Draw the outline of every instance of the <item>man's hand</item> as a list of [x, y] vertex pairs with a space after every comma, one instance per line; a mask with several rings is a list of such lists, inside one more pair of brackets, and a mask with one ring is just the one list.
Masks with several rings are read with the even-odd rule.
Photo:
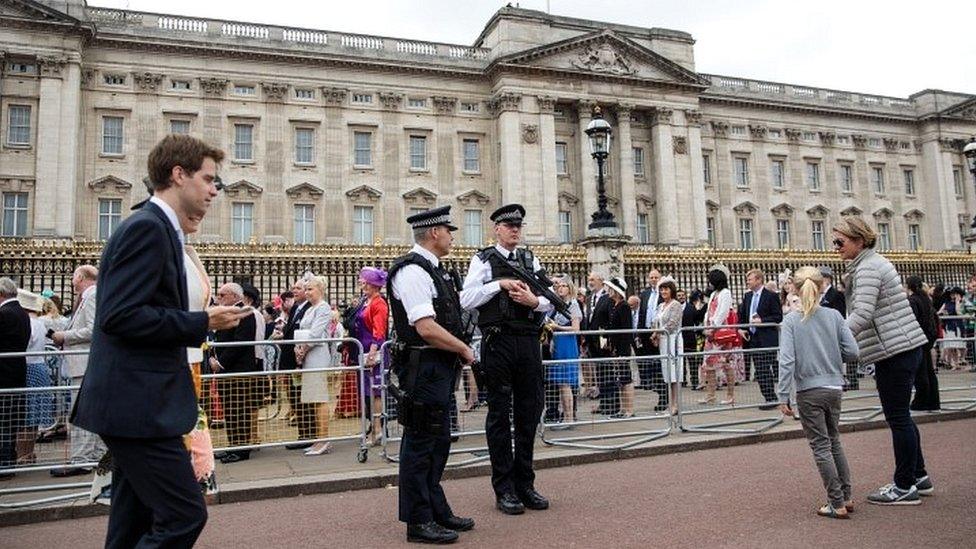
[[210, 357], [209, 362], [211, 368], [213, 372], [218, 373], [223, 371], [223, 367], [215, 357]]
[[794, 412], [793, 411], [787, 403], [782, 403], [778, 406], [781, 412], [784, 416], [788, 416], [792, 417], [794, 416]]
[[539, 300], [529, 289], [527, 285], [521, 282], [517, 282], [517, 286], [513, 289], [509, 291], [509, 297], [514, 301], [518, 303], [534, 309], [539, 306]]
[[754, 324], [758, 324], [762, 323], [762, 320], [758, 314], [754, 314], [750, 319], [750, 323]]
[[465, 347], [464, 351], [459, 353], [459, 357], [463, 365], [469, 365], [473, 363], [475, 359], [472, 349], [469, 347]]
[[65, 339], [64, 332], [59, 331], [53, 333], [51, 337], [52, 341], [56, 346], [60, 347], [64, 345]]
[[223, 330], [235, 327], [239, 324], [240, 320], [248, 316], [253, 314], [250, 308], [241, 308], [234, 306], [215, 306], [207, 309], [208, 318], [208, 328], [211, 330]]
[[498, 281], [500, 289], [510, 292], [518, 288], [520, 285], [525, 286], [523, 282], [513, 279], [503, 279]]

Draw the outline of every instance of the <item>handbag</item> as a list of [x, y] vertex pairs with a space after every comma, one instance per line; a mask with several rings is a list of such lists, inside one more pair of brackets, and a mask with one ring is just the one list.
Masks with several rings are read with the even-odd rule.
[[[736, 328], [726, 327], [717, 329], [713, 332], [712, 339], [713, 343], [723, 346], [742, 346], [741, 337]], [[738, 324], [737, 312], [732, 308], [729, 313], [725, 323], [732, 325]]]

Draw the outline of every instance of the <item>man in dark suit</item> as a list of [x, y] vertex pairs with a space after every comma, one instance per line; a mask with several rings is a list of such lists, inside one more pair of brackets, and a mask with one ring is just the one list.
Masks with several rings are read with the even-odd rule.
[[[288, 375], [287, 379], [289, 404], [293, 413], [293, 417], [298, 429], [298, 439], [304, 441], [316, 438], [316, 425], [314, 413], [314, 404], [301, 403], [301, 386], [296, 384], [294, 376]], [[294, 303], [282, 332], [282, 340], [294, 340], [294, 334], [310, 305], [306, 298], [306, 288], [304, 280], [297, 280], [291, 290], [294, 297]], [[293, 344], [281, 344], [280, 349], [279, 370], [285, 371], [298, 369]], [[286, 445], [286, 449], [305, 449], [312, 446], [312, 442], [301, 442]]]
[[[739, 330], [745, 342], [744, 349], [770, 349], [762, 351], [745, 352], [746, 356], [752, 363], [760, 390], [767, 404], [760, 406], [763, 411], [778, 407], [778, 400], [775, 390], [775, 385], [778, 380], [777, 348], [779, 344], [779, 327], [771, 326], [768, 327], [755, 327]], [[751, 269], [746, 276], [746, 284], [749, 289], [745, 294], [738, 310], [739, 324], [777, 323], [782, 322], [782, 307], [776, 294], [765, 288], [764, 273], [759, 269]]]
[[[243, 446], [252, 444], [251, 437], [255, 417], [254, 412], [259, 408], [254, 388], [259, 379], [248, 376], [218, 378], [218, 390], [224, 409], [225, 427], [230, 447]], [[230, 347], [214, 347], [214, 355], [210, 357], [210, 366], [216, 374], [238, 374], [259, 371], [253, 346], [234, 346]], [[215, 342], [239, 342], [255, 340], [256, 321], [253, 314], [242, 319], [236, 327], [217, 331], [215, 335]], [[216, 296], [218, 305], [238, 307], [243, 306], [244, 294], [241, 284], [227, 283], [219, 288]], [[251, 450], [238, 450], [225, 453], [220, 458], [221, 462], [227, 464], [249, 459]]]
[[[601, 274], [594, 272], [588, 276], [587, 283], [590, 292], [586, 300], [586, 305], [581, 325], [581, 330], [602, 330], [608, 328], [610, 320], [611, 301], [604, 285], [604, 279]], [[599, 394], [599, 406], [593, 411], [600, 414], [612, 415], [619, 412], [619, 403], [618, 386], [611, 376], [612, 363], [593, 363]], [[601, 346], [600, 335], [586, 335], [584, 339], [587, 349], [589, 358], [603, 358], [609, 356], [608, 351]]]
[[96, 313], [88, 366], [71, 418], [71, 423], [101, 436], [113, 457], [112, 504], [105, 547], [192, 547], [208, 518], [204, 498], [182, 439], [197, 423], [198, 407], [185, 348], [202, 344], [209, 329], [220, 330], [235, 326], [252, 312], [235, 307], [213, 307], [205, 311], [188, 312], [187, 275], [183, 259], [184, 234], [196, 231], [217, 191], [215, 184], [217, 163], [223, 159], [223, 152], [187, 135], [168, 135], [149, 153], [148, 168], [155, 195], [141, 208], [120, 224], [104, 247], [100, 261]]
[[[17, 299], [17, 285], [9, 278], [0, 278], [0, 353], [11, 352], [24, 353], [27, 349], [31, 334], [30, 320], [27, 313], [20, 305]], [[1, 394], [0, 399], [0, 469], [16, 465], [16, 437], [23, 421], [24, 405], [24, 394]], [[26, 386], [26, 357], [15, 357], [13, 358], [0, 358], [0, 389], [22, 388]], [[13, 477], [14, 473], [0, 473], [0, 480], [6, 480]]]
[[[657, 286], [662, 274], [656, 269], [651, 269], [647, 276], [647, 287], [640, 292], [640, 305], [638, 317], [638, 325], [640, 329], [653, 329], [658, 305], [661, 299]], [[646, 358], [637, 362], [640, 376], [640, 383], [637, 388], [656, 391], [659, 398], [654, 411], [661, 411], [667, 409], [668, 395], [664, 382], [659, 360]], [[637, 355], [647, 357], [656, 357], [660, 355], [659, 346], [654, 344], [649, 333], [645, 333], [638, 336], [638, 344]]]
[[846, 318], [846, 299], [844, 294], [836, 289], [833, 284], [833, 272], [831, 268], [827, 266], [822, 266], [819, 269], [825, 280], [825, 287], [822, 291], [820, 305], [837, 310], [842, 316]]

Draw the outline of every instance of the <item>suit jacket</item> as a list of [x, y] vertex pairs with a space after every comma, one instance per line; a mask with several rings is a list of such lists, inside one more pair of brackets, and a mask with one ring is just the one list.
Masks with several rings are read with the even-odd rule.
[[[89, 350], [95, 321], [96, 301], [97, 290], [94, 285], [90, 290], [86, 290], [87, 296], [83, 293], [80, 297], [81, 301], [64, 332], [64, 339], [63, 350]], [[65, 357], [66, 374], [72, 378], [82, 377], [85, 373], [88, 362], [88, 355], [69, 355]]]
[[[31, 325], [29, 316], [15, 299], [0, 307], [0, 352], [23, 352], [27, 350], [31, 335]], [[26, 386], [26, 357], [16, 357], [14, 358], [0, 358], [0, 388], [20, 388]]]
[[[612, 302], [607, 294], [603, 294], [597, 301], [595, 306], [591, 305], [591, 299], [587, 297], [587, 306], [581, 326], [581, 330], [602, 330], [608, 328], [610, 320], [610, 311], [612, 307]], [[601, 356], [600, 339], [600, 335], [586, 335], [584, 339], [591, 357]]]
[[[608, 319], [608, 324], [607, 329], [614, 330], [628, 330], [632, 329], [632, 317], [630, 308], [625, 300], [620, 301], [615, 307], [611, 301]], [[615, 334], [607, 336], [614, 356], [633, 356], [634, 344], [634, 339], [632, 334]]]
[[846, 299], [843, 293], [831, 286], [824, 294], [821, 298], [820, 305], [837, 310], [842, 316], [846, 318]]
[[[781, 305], [778, 296], [766, 288], [762, 287], [756, 312], [763, 323], [781, 323], [783, 318]], [[744, 348], [759, 348], [776, 347], [779, 343], [779, 330], [775, 327], [761, 327], [755, 329], [755, 333], [749, 334], [747, 328], [748, 339], [745, 343]], [[750, 311], [753, 292], [749, 291], [745, 293], [738, 309], [739, 324], [750, 323]]]
[[[251, 372], [260, 370], [256, 359], [254, 346], [237, 346], [235, 347], [220, 347], [214, 349], [214, 354], [224, 369], [219, 373], [238, 373]], [[255, 316], [251, 315], [242, 319], [236, 328], [215, 331], [215, 342], [255, 341], [256, 321]]]
[[[647, 325], [647, 312], [649, 304], [648, 302], [651, 296], [652, 288], [649, 287], [642, 290], [640, 294], [640, 304], [638, 314], [638, 329], [646, 329]], [[647, 333], [637, 335], [637, 339], [643, 351], [649, 354], [657, 354], [656, 348], [651, 342], [651, 334]], [[655, 311], [662, 300], [659, 292], [657, 298], [653, 304]]]
[[[294, 332], [298, 328], [305, 313], [310, 307], [310, 303], [306, 300], [299, 305], [294, 305], [289, 317], [282, 330], [282, 340], [290, 340], [294, 339]], [[279, 370], [292, 370], [297, 369], [297, 365], [293, 344], [280, 344]]]
[[93, 331], [89, 364], [71, 418], [73, 424], [100, 435], [133, 438], [166, 438], [188, 433], [197, 422], [197, 401], [187, 359], [186, 347], [202, 345], [207, 333], [208, 316], [205, 311], [189, 312], [183, 251], [175, 229], [158, 206], [150, 202], [121, 223], [103, 249], [100, 261], [95, 323]]

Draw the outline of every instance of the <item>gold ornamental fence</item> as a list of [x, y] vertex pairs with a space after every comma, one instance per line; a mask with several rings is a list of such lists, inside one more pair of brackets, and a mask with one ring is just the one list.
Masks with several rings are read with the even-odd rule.
[[[292, 282], [307, 272], [325, 276], [329, 283], [329, 299], [336, 305], [347, 303], [358, 294], [358, 271], [365, 266], [389, 267], [392, 260], [406, 251], [408, 246], [319, 245], [196, 243], [196, 248], [215, 286], [230, 281], [251, 283], [259, 289], [265, 299], [290, 288]], [[623, 254], [628, 286], [633, 290], [643, 287], [647, 271], [655, 268], [674, 277], [683, 289], [704, 288], [707, 268], [720, 261], [731, 270], [733, 293], [741, 295], [746, 271], [760, 267], [772, 281], [777, 273], [804, 265], [829, 265], [838, 276], [843, 272], [842, 263], [833, 252], [796, 250], [735, 250], [691, 249], [669, 250], [648, 246], [632, 245], [626, 247]], [[71, 274], [78, 265], [98, 262], [102, 243], [89, 241], [11, 239], [0, 239], [0, 276], [12, 277], [21, 287], [37, 292], [48, 288], [63, 300], [65, 310], [69, 310], [74, 298], [71, 286]], [[919, 275], [927, 282], [962, 286], [976, 269], [976, 255], [960, 251], [928, 252], [891, 251], [884, 253], [897, 267], [902, 276]], [[590, 267], [585, 250], [578, 245], [545, 245], [532, 248], [549, 273], [568, 273], [577, 284], [584, 284]], [[457, 247], [446, 260], [447, 265], [457, 269], [463, 275], [475, 248]]]

